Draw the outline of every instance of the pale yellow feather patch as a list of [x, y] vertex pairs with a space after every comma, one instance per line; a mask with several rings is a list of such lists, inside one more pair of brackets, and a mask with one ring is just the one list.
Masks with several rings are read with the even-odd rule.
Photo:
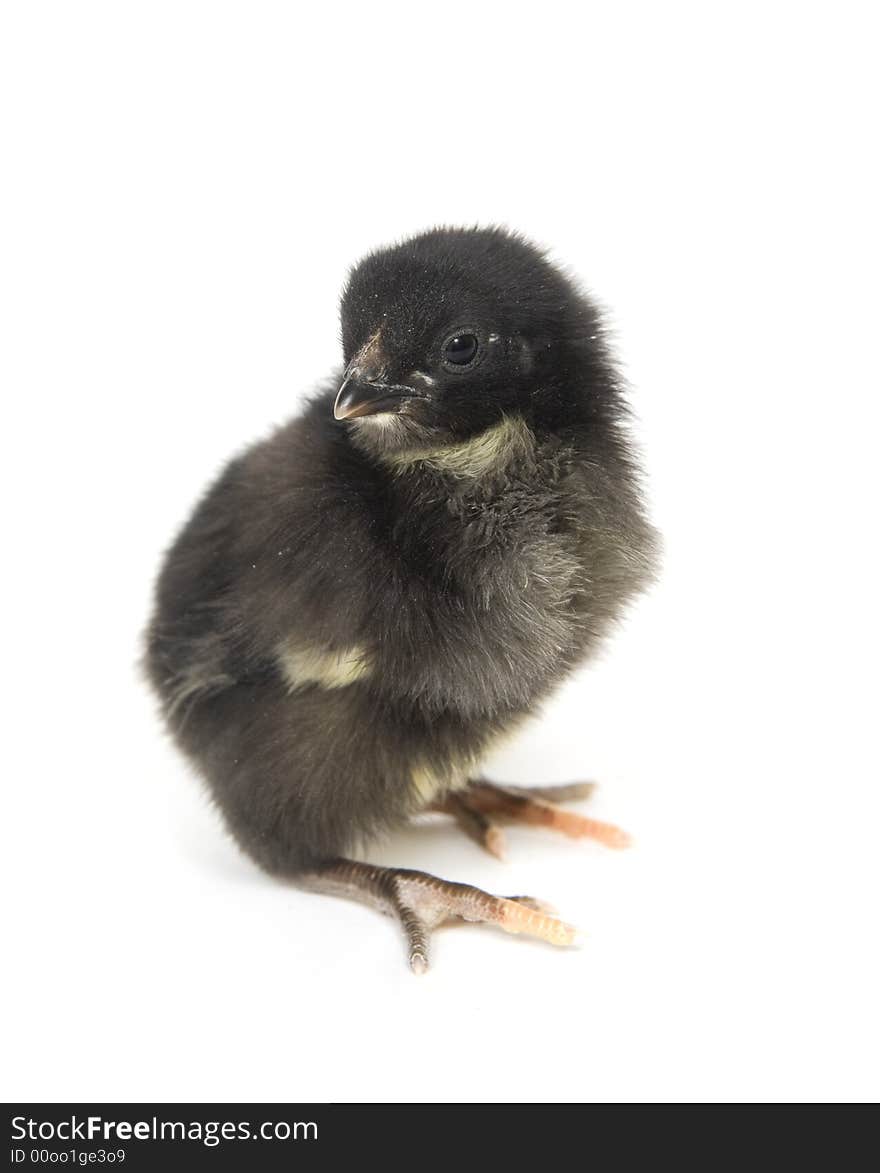
[[365, 649], [356, 646], [342, 649], [330, 649], [288, 642], [280, 647], [277, 654], [279, 666], [290, 690], [313, 684], [329, 689], [342, 688], [368, 677], [372, 669], [369, 656]]
[[519, 415], [503, 416], [500, 422], [462, 443], [443, 447], [419, 449], [390, 454], [384, 458], [385, 462], [397, 471], [418, 463], [461, 478], [477, 479], [504, 468], [514, 459], [530, 457], [534, 451], [534, 436], [523, 418]]
[[526, 718], [517, 718], [506, 728], [495, 733], [477, 754], [464, 756], [443, 766], [421, 762], [411, 770], [411, 782], [418, 797], [426, 806], [447, 792], [465, 788], [470, 782], [480, 777], [480, 763], [518, 733]]
[[426, 806], [442, 794], [450, 790], [460, 789], [466, 786], [472, 775], [469, 766], [451, 766], [442, 770], [426, 764], [420, 764], [411, 770], [411, 782], [418, 797]]

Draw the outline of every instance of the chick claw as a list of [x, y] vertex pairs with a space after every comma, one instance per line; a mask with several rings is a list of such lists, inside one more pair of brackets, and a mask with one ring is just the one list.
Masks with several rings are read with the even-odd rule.
[[431, 808], [452, 815], [463, 831], [497, 858], [504, 858], [505, 844], [503, 832], [490, 816], [551, 828], [573, 838], [591, 838], [608, 847], [617, 849], [629, 846], [632, 838], [619, 827], [563, 809], [559, 804], [589, 797], [595, 788], [594, 783], [573, 783], [547, 787], [525, 787], [495, 784], [480, 779], [471, 781], [465, 789], [450, 793]]
[[570, 946], [578, 943], [578, 931], [552, 914], [551, 906], [527, 896], [499, 897], [471, 885], [445, 880], [428, 873], [409, 869], [385, 867], [343, 859], [329, 861], [301, 877], [302, 885], [315, 890], [361, 900], [396, 918], [403, 928], [407, 941], [409, 965], [418, 975], [428, 970], [430, 933], [433, 929], [450, 920], [461, 920], [495, 925], [506, 932], [531, 936], [558, 946]]

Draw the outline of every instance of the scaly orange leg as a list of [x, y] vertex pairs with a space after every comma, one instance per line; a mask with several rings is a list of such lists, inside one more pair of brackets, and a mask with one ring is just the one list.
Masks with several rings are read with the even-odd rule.
[[542, 788], [495, 784], [476, 778], [462, 790], [452, 791], [431, 807], [452, 815], [468, 835], [498, 858], [504, 857], [504, 839], [502, 829], [493, 821], [493, 817], [547, 827], [573, 838], [591, 838], [608, 847], [617, 849], [629, 846], [632, 838], [619, 827], [563, 809], [559, 804], [589, 797], [595, 786], [591, 783], [574, 783]]
[[403, 928], [407, 942], [409, 965], [415, 973], [427, 971], [430, 934], [435, 927], [447, 921], [457, 919], [494, 925], [509, 933], [528, 935], [558, 946], [568, 946], [577, 943], [577, 930], [553, 916], [549, 905], [529, 897], [499, 897], [467, 884], [444, 880], [428, 873], [408, 869], [385, 867], [344, 859], [329, 861], [298, 877], [298, 883], [310, 889], [361, 900], [396, 918]]

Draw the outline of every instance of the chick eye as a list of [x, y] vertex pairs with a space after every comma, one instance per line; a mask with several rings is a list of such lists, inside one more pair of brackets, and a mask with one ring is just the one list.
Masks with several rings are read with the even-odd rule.
[[477, 353], [479, 345], [477, 337], [470, 333], [462, 333], [449, 338], [443, 346], [443, 359], [449, 363], [458, 366], [463, 366], [472, 362]]

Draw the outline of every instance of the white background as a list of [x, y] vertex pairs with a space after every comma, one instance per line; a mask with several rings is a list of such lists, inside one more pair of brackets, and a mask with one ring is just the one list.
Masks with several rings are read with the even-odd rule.
[[[869, 4], [366, 4], [4, 4], [0, 34], [4, 677], [4, 1099], [367, 1101], [877, 1098], [878, 876], [876, 450], [878, 444], [876, 45]], [[584, 950], [564, 953], [468, 925], [437, 933], [431, 974], [418, 980], [407, 971], [397, 926], [369, 910], [264, 879], [226, 840], [198, 785], [164, 739], [134, 664], [160, 554], [206, 481], [233, 451], [296, 411], [300, 395], [339, 363], [337, 296], [348, 266], [369, 248], [439, 222], [507, 222], [552, 248], [607, 305], [637, 410], [655, 517], [667, 541], [664, 577], [610, 646], [491, 767], [492, 776], [525, 782], [597, 777], [603, 785], [592, 809], [632, 829], [639, 844], [621, 855], [524, 829], [510, 832], [509, 863], [496, 864], [441, 820], [378, 846], [372, 857], [553, 901], [588, 932]]]

